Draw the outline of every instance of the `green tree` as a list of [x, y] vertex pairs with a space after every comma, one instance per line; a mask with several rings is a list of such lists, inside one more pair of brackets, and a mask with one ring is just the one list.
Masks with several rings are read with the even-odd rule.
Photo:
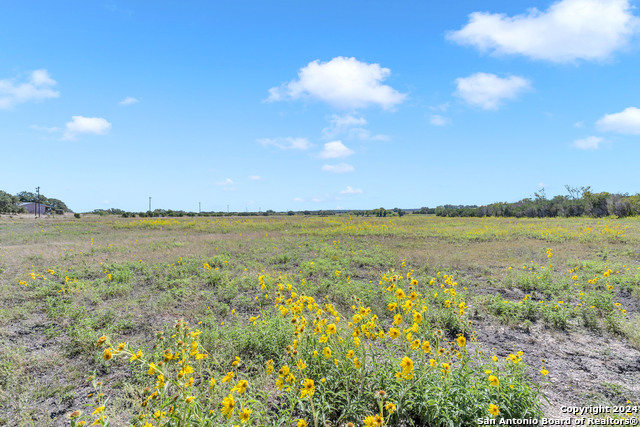
[[26, 212], [25, 207], [15, 205], [20, 202], [19, 198], [1, 190], [0, 191], [0, 213], [19, 213]]

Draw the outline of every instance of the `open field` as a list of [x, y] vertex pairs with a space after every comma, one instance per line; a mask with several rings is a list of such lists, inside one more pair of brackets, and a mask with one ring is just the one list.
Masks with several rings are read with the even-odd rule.
[[[68, 413], [81, 409], [81, 420], [117, 425], [161, 425], [182, 416], [183, 425], [241, 425], [312, 425], [375, 424], [375, 414], [391, 425], [474, 425], [477, 418], [499, 416], [566, 418], [561, 406], [640, 405], [640, 219], [547, 219], [445, 218], [410, 215], [400, 218], [325, 217], [124, 218], [91, 216], [40, 219], [0, 217], [0, 426], [69, 425]], [[624, 413], [593, 416], [638, 417], [638, 412]]]

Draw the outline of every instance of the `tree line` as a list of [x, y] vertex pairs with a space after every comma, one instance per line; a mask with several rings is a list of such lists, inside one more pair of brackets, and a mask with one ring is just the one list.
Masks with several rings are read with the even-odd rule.
[[37, 194], [31, 192], [23, 191], [13, 195], [4, 191], [0, 190], [0, 213], [12, 214], [25, 213], [27, 212], [25, 208], [19, 205], [20, 203], [31, 202], [38, 202], [42, 204], [50, 206], [53, 213], [60, 214], [71, 211], [63, 201], [55, 198], [50, 198], [40, 194], [39, 199]]
[[624, 217], [640, 215], [640, 194], [631, 195], [602, 192], [597, 193], [591, 191], [591, 187], [573, 187], [566, 185], [567, 194], [556, 196], [550, 199], [546, 196], [544, 189], [535, 193], [533, 198], [526, 198], [514, 203], [500, 202], [482, 206], [447, 205], [436, 207], [435, 215], [449, 217], [484, 217], [482, 216], [539, 218], [546, 217], [568, 217], [583, 216], [598, 217], [611, 216]]
[[[593, 192], [590, 187], [573, 187], [566, 185], [567, 194], [548, 198], [543, 188], [532, 196], [513, 203], [499, 202], [482, 206], [472, 205], [445, 205], [434, 208], [423, 207], [418, 209], [381, 208], [368, 210], [311, 210], [277, 212], [272, 210], [261, 212], [194, 212], [179, 210], [156, 209], [152, 211], [140, 212], [131, 212], [120, 209], [96, 209], [90, 213], [100, 215], [118, 215], [124, 217], [187, 217], [204, 216], [208, 217], [229, 216], [278, 216], [283, 215], [328, 216], [347, 213], [354, 216], [377, 217], [403, 216], [407, 214], [436, 215], [446, 217], [482, 217], [486, 216], [539, 218], [546, 217], [568, 217], [583, 216], [598, 217], [611, 216], [624, 217], [640, 215], [640, 193], [634, 195], [603, 192]], [[9, 214], [25, 213], [26, 209], [18, 204], [38, 201], [38, 195], [32, 192], [23, 191], [14, 195], [0, 190], [0, 213]], [[60, 214], [71, 211], [63, 201], [40, 194], [39, 199], [40, 203], [50, 206], [53, 213]]]

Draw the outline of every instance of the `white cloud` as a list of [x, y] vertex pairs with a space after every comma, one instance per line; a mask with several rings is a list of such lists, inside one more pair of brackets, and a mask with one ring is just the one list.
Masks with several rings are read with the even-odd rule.
[[50, 77], [46, 69], [36, 70], [32, 71], [31, 76], [31, 81], [34, 85], [39, 86], [52, 86], [58, 83]]
[[379, 134], [373, 135], [368, 129], [361, 127], [367, 124], [367, 120], [363, 117], [352, 114], [347, 114], [342, 116], [333, 114], [329, 121], [329, 126], [324, 128], [322, 131], [324, 137], [329, 139], [334, 138], [340, 135], [346, 135], [346, 139], [375, 140], [389, 140], [390, 138], [386, 135]]
[[348, 133], [348, 138], [351, 139], [369, 140], [382, 141], [390, 141], [390, 136], [382, 134], [378, 134], [372, 135], [368, 129], [360, 128], [351, 128]]
[[575, 123], [574, 122], [574, 127], [578, 128], [582, 128], [584, 127], [584, 123], [580, 121], [579, 121]]
[[435, 126], [444, 126], [450, 123], [450, 119], [437, 114], [433, 114], [435, 115], [431, 115], [429, 119], [430, 123], [431, 124]]
[[363, 194], [363, 190], [361, 189], [355, 189], [350, 186], [347, 186], [344, 190], [340, 191], [340, 194]]
[[263, 179], [261, 177], [261, 176], [256, 175], [252, 175], [247, 178], [250, 180], [251, 180], [255, 181]]
[[134, 104], [140, 102], [138, 99], [130, 96], [128, 96], [118, 103], [121, 105], [127, 105]]
[[303, 198], [297, 197], [293, 199], [294, 201], [299, 202], [304, 202], [305, 200]]
[[324, 198], [316, 196], [311, 199], [312, 202], [324, 202], [325, 200]]
[[307, 138], [281, 137], [276, 138], [264, 138], [256, 140], [262, 145], [265, 146], [274, 146], [283, 150], [305, 150], [311, 148], [313, 145], [309, 142]]
[[484, 73], [475, 73], [468, 77], [456, 79], [457, 89], [454, 95], [458, 96], [468, 103], [486, 109], [497, 109], [503, 100], [516, 98], [522, 92], [531, 87], [530, 81], [521, 77], [515, 76], [510, 76], [505, 78], [501, 78], [494, 74]]
[[85, 134], [104, 135], [108, 133], [112, 126], [113, 125], [104, 118], [94, 117], [72, 116], [72, 121], [65, 124], [65, 132], [62, 139], [69, 140], [75, 139], [78, 134]]
[[542, 12], [534, 8], [523, 14], [510, 17], [504, 14], [497, 14], [482, 12], [474, 12], [469, 15], [469, 23], [460, 30], [448, 33], [447, 38], [460, 44], [471, 45], [482, 51], [492, 51], [498, 54], [520, 54], [531, 58], [556, 62], [570, 62], [578, 59], [589, 60], [600, 60], [609, 57], [611, 53], [625, 46], [633, 34], [638, 31], [640, 20], [631, 13], [632, 8], [627, 0], [562, 0], [551, 5], [546, 11]]
[[226, 186], [231, 185], [233, 184], [233, 180], [229, 179], [231, 178], [227, 178], [222, 181], [216, 182], [216, 185], [221, 186]]
[[299, 70], [297, 80], [270, 89], [267, 101], [278, 101], [288, 99], [310, 98], [320, 100], [339, 108], [362, 108], [371, 105], [378, 105], [385, 109], [391, 109], [405, 100], [407, 96], [386, 85], [380, 83], [388, 78], [391, 72], [389, 68], [383, 68], [378, 64], [370, 64], [359, 61], [354, 58], [337, 57], [328, 62], [322, 62], [316, 60]]
[[544, 189], [545, 187], [545, 186], [544, 182], [539, 182], [537, 186], [540, 189]]
[[354, 151], [345, 146], [341, 141], [333, 141], [324, 144], [324, 148], [322, 152], [320, 152], [319, 157], [327, 159], [340, 158], [347, 157], [353, 154]]
[[364, 117], [356, 116], [352, 114], [347, 114], [342, 116], [333, 114], [329, 120], [329, 126], [322, 130], [323, 135], [327, 138], [333, 138], [348, 131], [349, 128], [353, 126], [363, 126], [367, 124], [367, 121]]
[[338, 174], [345, 173], [354, 172], [355, 170], [353, 166], [345, 163], [342, 163], [334, 165], [329, 165], [327, 164], [322, 166], [321, 170], [325, 172], [337, 173]]
[[612, 114], [607, 114], [597, 121], [596, 125], [600, 131], [608, 131], [626, 134], [633, 134], [637, 135], [640, 134], [640, 109], [633, 107], [629, 107], [621, 112]]
[[32, 101], [40, 101], [49, 98], [56, 98], [60, 93], [50, 88], [58, 83], [51, 78], [46, 69], [39, 69], [31, 72], [26, 82], [19, 82], [14, 79], [6, 79], [0, 80], [0, 109], [9, 109], [17, 104]]
[[599, 149], [601, 144], [606, 141], [602, 137], [590, 136], [583, 139], [575, 140], [573, 144], [574, 147], [579, 149], [586, 150], [595, 150]]
[[346, 127], [356, 125], [362, 126], [367, 124], [367, 120], [363, 117], [359, 117], [351, 114], [347, 114], [343, 116], [339, 116], [333, 113], [331, 120], [331, 125], [337, 127]]

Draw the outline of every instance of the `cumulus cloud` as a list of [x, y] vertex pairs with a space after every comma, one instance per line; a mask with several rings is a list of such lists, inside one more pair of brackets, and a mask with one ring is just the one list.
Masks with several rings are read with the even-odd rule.
[[321, 170], [325, 172], [329, 172], [338, 174], [345, 173], [354, 172], [355, 170], [353, 166], [345, 163], [339, 163], [341, 164], [332, 165], [326, 164], [322, 166]]
[[497, 109], [503, 100], [515, 98], [522, 92], [530, 88], [531, 84], [529, 80], [516, 76], [512, 76], [501, 78], [494, 74], [486, 73], [475, 73], [468, 77], [456, 79], [457, 89], [454, 95], [458, 96], [471, 105], [478, 106], [484, 109]]
[[72, 116], [72, 121], [65, 124], [65, 131], [63, 137], [66, 140], [73, 140], [80, 134], [85, 134], [104, 135], [108, 133], [112, 126], [112, 124], [105, 119], [98, 117], [94, 117]]
[[469, 23], [458, 31], [450, 32], [447, 37], [457, 43], [476, 47], [482, 51], [491, 51], [497, 54], [519, 54], [535, 59], [556, 62], [568, 62], [580, 59], [585, 60], [599, 60], [607, 58], [615, 51], [627, 45], [632, 35], [638, 31], [640, 20], [631, 13], [632, 8], [627, 0], [562, 0], [551, 5], [546, 11], [542, 12], [534, 8], [523, 14], [511, 17], [504, 14], [476, 12], [469, 15]]
[[435, 115], [431, 115], [429, 119], [430, 123], [431, 124], [435, 126], [444, 126], [450, 123], [450, 119], [443, 116], [442, 115], [434, 114]]
[[354, 58], [337, 57], [328, 62], [322, 62], [315, 60], [299, 70], [298, 79], [270, 89], [267, 101], [271, 102], [289, 99], [294, 100], [304, 98], [320, 100], [338, 108], [362, 108], [372, 105], [377, 105], [385, 109], [391, 109], [405, 100], [407, 96], [386, 85], [381, 83], [390, 76], [390, 69], [382, 67], [378, 64], [370, 64], [359, 61]]
[[633, 107], [629, 107], [622, 111], [622, 112], [610, 114], [606, 114], [600, 119], [596, 123], [597, 128], [602, 131], [608, 131], [626, 134], [632, 134], [636, 135], [640, 134], [640, 109]]
[[583, 139], [575, 140], [573, 144], [574, 147], [579, 149], [586, 150], [595, 150], [599, 149], [601, 144], [606, 141], [602, 137], [590, 136]]
[[139, 101], [138, 99], [130, 96], [128, 96], [118, 103], [121, 105], [128, 105], [138, 103]]
[[355, 189], [350, 186], [347, 186], [344, 190], [340, 191], [340, 194], [363, 194], [363, 190], [361, 189]]
[[311, 202], [324, 202], [325, 200], [324, 198], [317, 196], [312, 198], [311, 197]]
[[293, 199], [294, 201], [299, 202], [304, 202], [305, 200], [303, 198], [297, 197]]
[[256, 175], [252, 175], [247, 178], [250, 180], [251, 180], [255, 181], [263, 179], [261, 177], [261, 176]]
[[262, 145], [265, 146], [274, 146], [280, 149], [285, 150], [305, 150], [311, 148], [313, 145], [309, 142], [307, 138], [281, 137], [276, 138], [264, 138], [256, 140]]
[[0, 80], [0, 109], [9, 109], [13, 107], [17, 104], [32, 101], [40, 101], [49, 98], [56, 98], [60, 93], [50, 88], [58, 83], [51, 78], [46, 69], [41, 69], [30, 72], [27, 80], [21, 82], [16, 79], [4, 79]]
[[345, 146], [341, 141], [332, 141], [324, 144], [324, 149], [320, 152], [319, 157], [327, 159], [348, 157], [354, 153], [354, 151]]

